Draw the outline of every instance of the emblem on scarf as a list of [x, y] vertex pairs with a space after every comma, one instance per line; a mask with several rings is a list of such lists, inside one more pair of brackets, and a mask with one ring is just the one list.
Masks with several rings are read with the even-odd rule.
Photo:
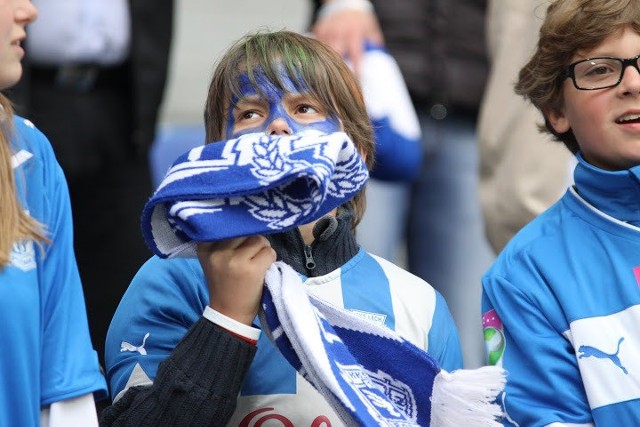
[[269, 136], [262, 134], [251, 134], [227, 141], [217, 142], [194, 148], [179, 158], [169, 170], [159, 187], [143, 211], [143, 233], [150, 248], [161, 257], [195, 256], [195, 241], [211, 241], [248, 235], [282, 231], [318, 219], [357, 194], [368, 179], [368, 171], [355, 146], [346, 134], [339, 132], [327, 135], [316, 133], [293, 136]]

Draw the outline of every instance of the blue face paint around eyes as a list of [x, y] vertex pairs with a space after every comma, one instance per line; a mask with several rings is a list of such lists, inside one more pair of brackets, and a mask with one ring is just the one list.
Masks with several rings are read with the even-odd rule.
[[[255, 72], [256, 80], [265, 97], [268, 107], [268, 117], [258, 126], [247, 128], [237, 132], [233, 131], [235, 124], [235, 119], [233, 113], [233, 107], [229, 107], [226, 130], [226, 138], [229, 139], [243, 135], [253, 133], [265, 133], [270, 124], [277, 119], [283, 119], [292, 133], [297, 135], [311, 131], [318, 132], [325, 134], [336, 132], [341, 130], [340, 122], [336, 116], [331, 116], [313, 123], [301, 123], [297, 121], [287, 112], [284, 99], [287, 94], [300, 94], [294, 83], [289, 77], [286, 72], [282, 69], [280, 79], [285, 87], [286, 91], [280, 89], [268, 79], [264, 73], [260, 71]], [[247, 74], [240, 75], [240, 86], [242, 97], [254, 97], [260, 95], [251, 82]], [[237, 103], [239, 99], [234, 99], [233, 104]]]

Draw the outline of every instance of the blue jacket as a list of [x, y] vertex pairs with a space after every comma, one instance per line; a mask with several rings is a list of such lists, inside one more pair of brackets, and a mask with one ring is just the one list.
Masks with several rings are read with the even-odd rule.
[[579, 163], [574, 173], [575, 187], [568, 190], [562, 199], [524, 228], [510, 242], [483, 278], [483, 321], [490, 362], [501, 364], [509, 373], [503, 401], [507, 414], [505, 425], [542, 426], [555, 422], [579, 425], [618, 426], [640, 425], [640, 282], [640, 166], [621, 171], [604, 171], [589, 164], [579, 155]]
[[[168, 359], [187, 330], [200, 318], [209, 300], [207, 286], [198, 260], [180, 258], [164, 260], [154, 256], [145, 264], [133, 280], [115, 315], [108, 334], [106, 346], [106, 360], [108, 376], [114, 398], [118, 399], [126, 388], [136, 385], [150, 385], [156, 376], [159, 364]], [[425, 282], [389, 262], [357, 249], [355, 256], [325, 274], [307, 278], [305, 284], [310, 292], [336, 305], [350, 310], [370, 320], [387, 326], [430, 353], [444, 369], [451, 370], [463, 367], [458, 335], [451, 315], [441, 295]], [[316, 390], [296, 372], [263, 333], [258, 343], [258, 349], [238, 399], [236, 411], [229, 425], [251, 425], [271, 419], [286, 419], [294, 425], [308, 426], [326, 419], [333, 425], [340, 425], [340, 420]], [[183, 374], [188, 376], [207, 375], [194, 369]], [[207, 354], [214, 351], [192, 348], [192, 353]], [[327, 242], [334, 256], [336, 242]]]

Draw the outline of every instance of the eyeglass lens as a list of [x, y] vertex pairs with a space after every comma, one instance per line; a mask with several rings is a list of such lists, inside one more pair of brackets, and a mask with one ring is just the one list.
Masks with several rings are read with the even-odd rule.
[[[623, 73], [623, 60], [612, 58], [592, 58], [576, 63], [574, 67], [574, 75], [576, 86], [583, 89], [594, 89], [608, 87], [617, 85], [621, 80]], [[635, 64], [638, 68], [638, 62], [640, 58], [635, 58]]]

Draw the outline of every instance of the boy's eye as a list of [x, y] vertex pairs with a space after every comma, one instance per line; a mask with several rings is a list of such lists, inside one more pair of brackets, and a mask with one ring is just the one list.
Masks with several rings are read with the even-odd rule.
[[588, 70], [587, 75], [599, 76], [604, 75], [615, 72], [614, 68], [610, 66], [605, 64], [600, 64], [596, 66], [595, 66]]
[[256, 110], [240, 110], [242, 111], [238, 111], [235, 115], [236, 119], [234, 120], [239, 121], [248, 121], [255, 120], [259, 118], [260, 118], [260, 112]]
[[588, 81], [599, 82], [601, 79], [616, 76], [620, 73], [621, 63], [615, 60], [603, 58], [604, 59], [598, 59], [586, 60], [576, 65], [576, 70], [575, 68], [576, 76], [580, 79], [585, 79]]
[[303, 105], [300, 105], [298, 108], [298, 112], [304, 114], [309, 114], [318, 113], [318, 110], [312, 106], [310, 105], [305, 105], [307, 104]]
[[250, 119], [257, 117], [258, 113], [255, 111], [246, 111], [241, 114], [240, 118], [243, 119], [247, 120]]

